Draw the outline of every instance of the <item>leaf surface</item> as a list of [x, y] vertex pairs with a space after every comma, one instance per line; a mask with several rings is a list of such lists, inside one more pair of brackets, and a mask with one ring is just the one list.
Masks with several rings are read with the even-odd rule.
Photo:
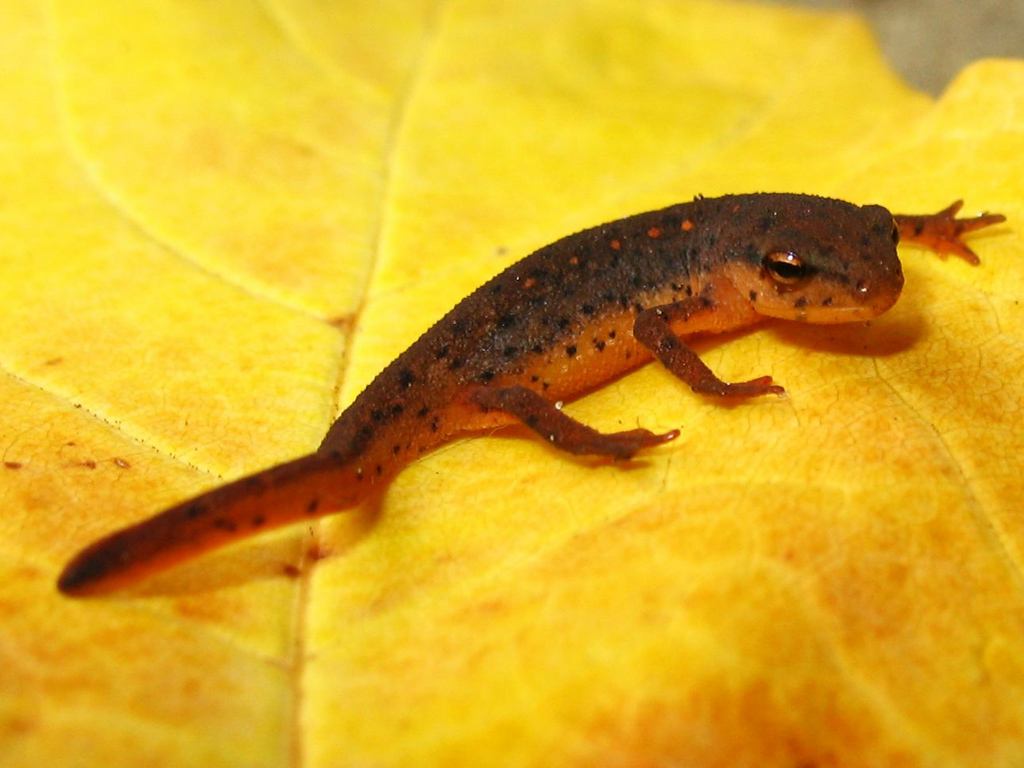
[[[1018, 765], [1024, 758], [1024, 616], [1020, 514], [1024, 348], [1024, 244], [1021, 240], [1024, 62], [975, 64], [934, 104], [892, 76], [858, 19], [719, 2], [399, 3], [7, 2], [0, 7], [0, 95], [10, 114], [0, 131], [0, 763], [13, 764], [324, 766], [351, 765]], [[955, 199], [1007, 214], [1010, 224], [974, 237], [980, 268], [902, 247], [907, 284], [898, 306], [866, 327], [773, 327], [698, 343], [705, 361], [727, 381], [771, 373], [789, 393], [728, 408], [695, 396], [659, 366], [649, 366], [567, 406], [572, 414], [601, 429], [683, 427], [679, 440], [624, 467], [569, 459], [517, 430], [452, 443], [408, 468], [375, 506], [250, 541], [180, 568], [125, 596], [76, 602], [53, 589], [60, 566], [85, 543], [193, 493], [314, 448], [338, 409], [451, 305], [505, 265], [569, 231], [689, 197], [765, 189], [827, 194], [907, 212], [931, 212]]]

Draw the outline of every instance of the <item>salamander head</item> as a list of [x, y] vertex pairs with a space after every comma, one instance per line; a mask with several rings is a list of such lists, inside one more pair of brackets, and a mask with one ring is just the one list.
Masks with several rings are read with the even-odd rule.
[[746, 210], [732, 220], [748, 222], [731, 246], [735, 249], [725, 268], [730, 281], [760, 315], [823, 324], [863, 321], [890, 309], [900, 295], [904, 279], [895, 248], [899, 238], [891, 213], [878, 205], [859, 207], [846, 202], [806, 195], [768, 194], [737, 197]]

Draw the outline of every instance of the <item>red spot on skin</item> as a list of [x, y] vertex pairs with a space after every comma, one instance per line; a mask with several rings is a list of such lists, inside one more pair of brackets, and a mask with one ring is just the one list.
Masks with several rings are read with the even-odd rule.
[[621, 249], [621, 243], [619, 239], [614, 239], [610, 242], [610, 246], [612, 249], [617, 251]]
[[522, 286], [527, 289], [531, 288], [535, 286], [537, 282], [535, 278], [530, 277], [525, 280]]
[[9, 469], [14, 470], [20, 469], [23, 465], [21, 463], [12, 461], [5, 461], [4, 466]]
[[129, 462], [121, 458], [117, 457], [118, 458], [114, 458], [114, 464], [120, 468], [125, 469], [129, 468], [130, 466]]
[[688, 232], [693, 230], [695, 226], [693, 220], [685, 219], [681, 224], [682, 231]]
[[652, 227], [647, 231], [647, 235], [651, 238], [658, 238], [662, 235], [662, 230], [658, 227]]

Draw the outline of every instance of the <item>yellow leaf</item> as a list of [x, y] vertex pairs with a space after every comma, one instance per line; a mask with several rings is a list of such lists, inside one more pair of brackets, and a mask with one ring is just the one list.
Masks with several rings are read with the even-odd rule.
[[[1024, 248], [1022, 241], [1024, 62], [979, 62], [934, 103], [909, 90], [888, 71], [858, 19], [722, 2], [323, 3], [6, 1], [0, 8], [0, 99], [8, 116], [0, 128], [0, 754], [2, 765], [873, 765], [1018, 765], [1024, 761], [1024, 605], [1022, 591]], [[866, 327], [772, 327], [699, 344], [704, 360], [727, 381], [771, 373], [789, 393], [728, 408], [695, 396], [663, 369], [651, 365], [567, 407], [572, 414], [601, 429], [683, 427], [679, 440], [624, 467], [571, 459], [517, 430], [456, 442], [409, 467], [375, 506], [253, 540], [169, 572], [129, 595], [85, 601], [60, 597], [53, 585], [62, 563], [90, 540], [198, 491], [314, 448], [337, 410], [458, 298], [515, 259], [571, 230], [693, 196], [764, 189], [823, 193], [906, 212], [931, 212], [956, 199], [1008, 215], [1010, 224], [972, 238], [981, 267], [903, 247], [907, 286], [896, 308]]]

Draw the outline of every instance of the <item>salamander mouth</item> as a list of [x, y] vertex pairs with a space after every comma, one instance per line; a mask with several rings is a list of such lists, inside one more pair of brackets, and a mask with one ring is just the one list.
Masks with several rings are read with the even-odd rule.
[[835, 307], [810, 307], [800, 310], [795, 310], [791, 319], [801, 322], [806, 322], [816, 324], [838, 324], [860, 322], [874, 318], [883, 312], [891, 306], [891, 302], [886, 307], [876, 308], [868, 305]]
[[764, 295], [754, 305], [757, 312], [765, 316], [791, 321], [815, 324], [837, 324], [861, 322], [874, 318], [891, 308], [899, 297], [901, 291], [894, 289], [889, 290], [859, 291], [854, 294], [828, 292], [824, 293], [818, 292], [791, 297]]

